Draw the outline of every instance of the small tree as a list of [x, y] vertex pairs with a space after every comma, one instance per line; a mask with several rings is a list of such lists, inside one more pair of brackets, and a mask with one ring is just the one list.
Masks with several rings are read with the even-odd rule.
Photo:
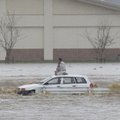
[[97, 57], [97, 61], [99, 62], [103, 62], [104, 60], [104, 54], [106, 47], [110, 46], [115, 42], [113, 42], [115, 38], [113, 37], [115, 36], [111, 36], [111, 26], [108, 25], [104, 23], [101, 24], [101, 25], [97, 27], [96, 32], [96, 36], [95, 37], [91, 37], [91, 36], [86, 30], [85, 36], [89, 42], [90, 42], [93, 47]]
[[10, 58], [11, 52], [13, 48], [17, 42], [20, 36], [20, 32], [18, 28], [16, 27], [16, 23], [15, 16], [13, 15], [10, 16], [10, 15], [7, 16], [3, 18], [3, 16], [0, 21], [0, 35], [1, 33], [0, 40], [0, 46], [4, 49], [6, 53], [5, 62], [8, 63], [10, 62]]

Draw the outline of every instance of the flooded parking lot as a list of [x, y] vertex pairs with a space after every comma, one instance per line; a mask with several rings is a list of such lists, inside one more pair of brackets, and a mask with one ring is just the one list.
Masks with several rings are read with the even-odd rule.
[[[15, 90], [18, 85], [31, 83], [36, 82], [40, 81], [39, 80], [35, 78], [36, 79], [32, 79], [26, 80], [27, 79], [21, 80], [12, 79], [10, 80], [0, 80], [0, 88], [2, 88], [0, 95], [0, 120], [51, 120], [94, 120], [92, 119], [99, 120], [111, 120], [116, 119], [114, 120], [119, 120], [120, 116], [120, 94], [112, 93], [114, 94], [94, 94], [96, 95], [91, 94], [73, 95], [53, 94], [36, 94], [28, 96], [23, 96], [15, 94]], [[101, 78], [92, 77], [90, 78], [100, 86], [108, 87], [107, 86], [112, 83], [113, 77], [112, 80], [109, 80]]]
[[6, 95], [0, 95], [0, 119], [3, 120], [50, 120], [97, 120], [119, 120], [120, 116], [120, 95], [49, 95], [51, 94], [47, 95], [36, 94], [38, 95], [28, 96]]
[[[106, 94], [94, 94], [96, 95], [91, 94], [77, 95], [44, 94], [37, 94], [29, 96], [26, 96], [16, 95], [15, 91], [17, 86], [25, 84], [34, 83], [38, 82], [43, 78], [52, 74], [56, 65], [57, 64], [26, 64], [8, 65], [0, 64], [0, 120], [94, 120], [119, 120], [120, 118], [120, 93]], [[68, 72], [70, 73], [79, 74], [83, 74], [87, 75], [90, 79], [98, 85], [98, 87], [105, 87], [105, 88], [114, 83], [120, 83], [120, 64], [85, 64], [69, 64], [71, 65], [67, 65]]]

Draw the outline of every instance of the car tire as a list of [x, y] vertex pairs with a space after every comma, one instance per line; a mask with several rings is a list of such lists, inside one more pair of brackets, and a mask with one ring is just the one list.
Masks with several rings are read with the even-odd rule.
[[29, 91], [23, 91], [22, 90], [21, 95], [26, 96], [27, 95], [31, 95], [35, 94], [35, 90], [31, 90]]
[[31, 95], [35, 94], [35, 90], [31, 90], [30, 92], [29, 90], [29, 95]]

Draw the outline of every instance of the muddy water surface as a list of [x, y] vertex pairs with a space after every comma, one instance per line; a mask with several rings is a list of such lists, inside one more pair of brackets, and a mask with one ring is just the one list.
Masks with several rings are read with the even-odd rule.
[[21, 96], [5, 94], [6, 95], [1, 94], [0, 97], [0, 120], [94, 120], [119, 120], [120, 118], [120, 95], [51, 95], [53, 94], [45, 95], [40, 94], [29, 96]]
[[0, 97], [0, 120], [94, 120], [119, 120], [120, 118], [120, 96], [119, 94], [115, 95], [51, 95], [53, 94], [46, 95], [40, 94], [29, 96], [19, 96], [14, 94], [8, 95], [10, 94], [1, 94]]
[[[20, 85], [25, 84], [38, 82], [39, 80], [38, 79], [20, 80], [13, 79], [9, 80], [5, 79], [4, 80], [0, 80], [0, 120], [120, 120], [120, 94], [111, 94], [101, 95], [103, 94], [95, 95], [62, 95], [56, 94], [58, 95], [48, 94], [37, 94], [30, 96], [24, 96], [16, 95], [15, 92], [15, 88]], [[107, 79], [99, 78], [93, 78], [92, 76], [92, 80], [98, 84], [98, 86], [102, 87], [106, 87], [114, 81], [118, 82], [119, 80], [115, 78], [114, 77], [108, 80]]]

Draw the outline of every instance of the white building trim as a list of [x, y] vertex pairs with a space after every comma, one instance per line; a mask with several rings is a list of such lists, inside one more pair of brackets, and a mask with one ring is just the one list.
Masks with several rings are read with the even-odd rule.
[[6, 0], [0, 0], [0, 17], [4, 16], [5, 14], [6, 16]]
[[53, 26], [52, 22], [53, 16], [52, 3], [53, 5], [52, 0], [44, 0], [44, 60], [53, 60]]

